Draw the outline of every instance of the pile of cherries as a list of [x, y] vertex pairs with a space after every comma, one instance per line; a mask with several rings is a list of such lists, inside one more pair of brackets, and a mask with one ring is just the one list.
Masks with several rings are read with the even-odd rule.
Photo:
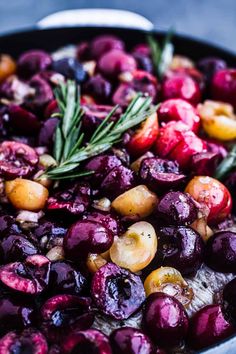
[[[175, 54], [162, 80], [156, 76], [149, 47], [144, 42], [128, 49], [122, 39], [108, 34], [72, 47], [72, 52], [64, 48], [51, 55], [41, 50], [33, 50], [23, 53], [16, 61], [6, 53], [0, 56], [0, 295], [0, 354], [86, 354], [147, 354], [188, 352], [212, 345], [236, 332], [236, 277], [236, 235], [234, 231], [233, 200], [236, 196], [236, 172], [230, 173], [222, 183], [214, 177], [217, 166], [229, 154], [229, 148], [236, 138], [236, 69], [228, 68], [226, 62], [218, 58], [208, 57], [194, 63], [186, 57]], [[53, 157], [53, 143], [59, 118], [55, 115], [59, 108], [54, 95], [55, 87], [68, 79], [76, 80], [81, 89], [81, 104], [83, 109], [82, 128], [87, 139], [117, 103], [120, 107], [110, 119], [116, 120], [138, 92], [151, 96], [153, 104], [159, 103], [157, 110], [138, 127], [125, 133], [122, 140], [107, 152], [96, 156], [85, 162], [81, 168], [93, 173], [82, 178], [66, 181], [55, 181], [38, 177], [49, 167], [56, 163]], [[215, 298], [217, 302], [203, 307], [194, 314], [189, 312], [189, 306], [196, 296], [187, 279], [195, 277], [200, 268], [208, 267], [214, 272], [227, 273], [232, 279]], [[127, 326], [126, 321], [139, 313], [142, 318], [141, 323], [136, 323], [136, 328]], [[96, 318], [103, 318], [106, 329], [95, 327]], [[108, 330], [110, 321], [117, 327]]]

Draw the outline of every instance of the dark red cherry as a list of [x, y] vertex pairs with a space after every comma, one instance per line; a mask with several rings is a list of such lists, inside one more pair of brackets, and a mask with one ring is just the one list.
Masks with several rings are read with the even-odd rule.
[[191, 318], [188, 336], [188, 343], [191, 348], [198, 350], [211, 345], [215, 344], [220, 341], [232, 335], [235, 331], [231, 324], [226, 320], [222, 312], [220, 305], [215, 304], [213, 305], [209, 305], [202, 308]]
[[112, 87], [109, 81], [104, 78], [99, 74], [97, 74], [89, 79], [85, 84], [84, 87], [84, 92], [90, 95], [95, 98], [96, 102], [104, 103], [108, 101], [111, 94], [112, 88]]
[[0, 281], [3, 285], [9, 289], [17, 292], [23, 294], [36, 295], [42, 292], [47, 286], [49, 281], [50, 265], [50, 261], [46, 257], [39, 255], [34, 255], [26, 258], [25, 262], [16, 262], [5, 265], [0, 268]]
[[229, 103], [233, 105], [235, 109], [236, 107], [236, 102], [235, 104], [236, 94], [236, 69], [224, 69], [215, 73], [212, 80], [211, 87], [211, 94], [213, 99]]
[[0, 335], [4, 334], [10, 330], [22, 329], [34, 325], [36, 314], [34, 306], [28, 302], [27, 303], [22, 299], [11, 297], [4, 297], [0, 299]]
[[140, 330], [136, 328], [128, 327], [123, 327], [115, 330], [111, 333], [110, 337], [110, 341], [112, 348], [114, 354], [154, 354], [154, 349], [152, 344], [150, 340], [147, 335]]
[[33, 76], [29, 82], [30, 86], [34, 91], [34, 93], [30, 94], [26, 97], [25, 102], [26, 107], [27, 107], [34, 112], [38, 112], [44, 111], [44, 110], [48, 103], [54, 99], [54, 97], [52, 89], [49, 83], [38, 74], [34, 76]]
[[6, 237], [1, 241], [0, 246], [0, 253], [1, 263], [8, 263], [17, 261], [21, 261], [28, 257], [29, 256], [34, 255], [38, 253], [38, 250], [36, 246], [25, 237], [27, 236], [21, 235], [14, 235], [14, 234]]
[[144, 310], [143, 321], [143, 327], [147, 333], [155, 343], [165, 347], [170, 347], [180, 343], [186, 337], [188, 329], [188, 317], [186, 312], [182, 304], [175, 298], [166, 294], [159, 292], [157, 292], [152, 294], [147, 298]]
[[34, 170], [38, 162], [38, 158], [37, 154], [34, 149], [29, 146], [25, 144], [14, 141], [5, 141], [0, 144], [0, 175], [8, 179], [13, 179], [17, 177], [28, 177]]
[[98, 69], [104, 76], [112, 79], [116, 79], [122, 72], [132, 72], [137, 69], [137, 65], [135, 59], [130, 55], [119, 49], [114, 49], [107, 52], [101, 56], [98, 62]]
[[193, 221], [197, 219], [198, 214], [198, 210], [195, 203], [189, 194], [180, 192], [174, 192], [174, 191], [166, 194], [162, 197], [157, 206], [156, 211], [156, 216], [164, 221], [165, 223], [175, 225], [190, 225]]
[[11, 127], [17, 134], [32, 135], [38, 132], [40, 127], [40, 123], [37, 117], [34, 113], [28, 111], [19, 105], [11, 104], [8, 108], [9, 120]]
[[108, 262], [107, 264], [101, 267], [94, 275], [92, 280], [91, 293], [95, 304], [102, 313], [110, 316], [115, 319], [120, 320], [126, 319], [129, 317], [140, 308], [145, 298], [144, 288], [141, 280], [139, 276], [125, 269], [121, 268], [116, 265]]
[[203, 153], [198, 153], [192, 156], [191, 168], [193, 172], [197, 175], [202, 176], [213, 176], [215, 172], [216, 168], [219, 163], [221, 159], [221, 157], [219, 154], [211, 152], [201, 152]]
[[61, 294], [59, 293], [68, 294], [73, 294], [77, 295], [81, 293], [81, 292], [85, 287], [87, 283], [86, 279], [70, 262], [66, 261], [56, 261], [51, 264], [50, 276], [49, 283], [49, 291], [55, 294]]
[[179, 168], [179, 164], [175, 161], [153, 157], [151, 157], [143, 160], [140, 166], [139, 172], [139, 176], [142, 182], [148, 186], [152, 190], [159, 192], [163, 190], [176, 188], [184, 182], [186, 178], [186, 176], [180, 172]]
[[94, 172], [92, 176], [88, 177], [92, 184], [99, 187], [106, 176], [113, 168], [121, 165], [121, 160], [114, 155], [103, 154], [94, 157], [88, 161], [85, 166], [85, 170], [88, 171], [92, 171]]
[[53, 144], [54, 136], [55, 131], [59, 121], [58, 118], [50, 118], [43, 122], [43, 123], [40, 129], [38, 137], [38, 142], [39, 146], [45, 146], [49, 148], [51, 148]]
[[121, 233], [122, 227], [119, 218], [115, 215], [109, 213], [98, 211], [93, 211], [83, 215], [83, 219], [85, 220], [98, 222], [102, 224], [102, 225], [110, 230], [113, 234], [113, 235], [117, 235]]
[[79, 330], [83, 330], [89, 328], [92, 324], [94, 319], [94, 315], [91, 311], [91, 298], [82, 298], [77, 296], [71, 295], [62, 295], [57, 295], [47, 300], [42, 307], [40, 312], [41, 318], [40, 317], [41, 323], [40, 328], [50, 342], [63, 342], [66, 336], [70, 334], [73, 331]]
[[206, 57], [197, 62], [197, 66], [198, 68], [204, 75], [208, 84], [210, 83], [214, 74], [221, 70], [226, 69], [227, 65], [225, 61], [223, 59], [215, 57]]
[[81, 182], [65, 188], [56, 192], [48, 198], [47, 205], [47, 210], [53, 212], [66, 212], [75, 215], [79, 215], [85, 212], [90, 204], [91, 190], [90, 186], [86, 183]]
[[29, 50], [31, 51], [24, 52], [19, 58], [17, 64], [17, 71], [20, 77], [24, 79], [28, 79], [38, 72], [45, 70], [50, 66], [52, 62], [52, 58], [49, 54], [42, 50]]
[[236, 278], [234, 278], [227, 284], [225, 286], [223, 290], [223, 308], [222, 310], [226, 318], [235, 326], [236, 324]]
[[91, 50], [91, 56], [96, 59], [98, 59], [104, 54], [113, 49], [123, 50], [124, 48], [124, 43], [122, 40], [115, 36], [111, 35], [101, 35], [94, 38], [91, 43], [91, 47], [90, 52]]
[[67, 78], [68, 79], [74, 80], [79, 84], [83, 82], [87, 79], [87, 74], [83, 67], [83, 66], [76, 58], [68, 57], [69, 58], [64, 58], [57, 60], [52, 63], [52, 69], [56, 72], [61, 74]]
[[158, 231], [159, 238], [158, 245], [158, 252], [159, 256], [163, 261], [163, 265], [169, 266], [173, 267], [177, 269], [184, 275], [191, 275], [196, 273], [202, 263], [203, 257], [204, 248], [204, 244], [202, 239], [200, 235], [190, 227], [179, 226], [179, 227], [170, 226], [168, 227], [161, 227]]
[[70, 334], [65, 340], [62, 345], [63, 353], [68, 354], [74, 354], [72, 353], [81, 354], [112, 354], [112, 349], [111, 349], [108, 337], [101, 332], [95, 329], [91, 329], [83, 331], [76, 331]]
[[236, 233], [229, 231], [222, 231], [216, 233], [208, 239], [206, 246], [205, 259], [206, 264], [210, 267], [216, 271], [223, 272], [236, 272]]
[[22, 230], [21, 230], [16, 222], [15, 218], [13, 216], [6, 214], [4, 214], [0, 216], [0, 233], [2, 238], [12, 234], [21, 234], [22, 232]]
[[120, 166], [114, 167], [107, 175], [102, 182], [100, 187], [103, 195], [104, 195], [110, 198], [114, 198], [119, 195], [131, 188], [134, 187], [135, 183], [135, 177], [134, 172], [130, 169], [121, 165]]
[[10, 332], [0, 339], [0, 354], [11, 354], [15, 353], [20, 354], [48, 354], [48, 347], [47, 342], [45, 338], [42, 333], [35, 329], [29, 328], [30, 329], [25, 329], [22, 333]]
[[86, 259], [89, 253], [102, 253], [106, 251], [111, 247], [113, 240], [113, 235], [111, 231], [100, 223], [93, 221], [85, 220], [81, 220], [72, 225], [69, 229], [64, 239], [64, 250], [66, 255], [71, 261], [77, 262], [82, 259]]

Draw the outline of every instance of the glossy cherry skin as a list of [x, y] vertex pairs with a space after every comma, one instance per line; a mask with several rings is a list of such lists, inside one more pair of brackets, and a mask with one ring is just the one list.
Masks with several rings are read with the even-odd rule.
[[194, 201], [188, 194], [180, 192], [169, 192], [162, 197], [157, 206], [156, 211], [156, 216], [164, 221], [168, 224], [177, 225], [187, 225], [192, 223], [197, 217], [198, 210]]
[[220, 341], [230, 336], [235, 331], [230, 323], [225, 319], [220, 306], [218, 305], [208, 305], [199, 310], [192, 318], [190, 321], [190, 324], [188, 336], [188, 343], [192, 349], [198, 350], [211, 345], [215, 344]]
[[107, 175], [102, 182], [100, 187], [103, 195], [107, 196], [109, 198], [113, 199], [119, 195], [135, 186], [135, 177], [134, 172], [130, 169], [121, 165], [112, 169]]
[[74, 354], [72, 353], [81, 354], [112, 354], [112, 350], [107, 336], [101, 332], [95, 329], [90, 329], [83, 331], [77, 331], [69, 335], [65, 340], [62, 345], [63, 353], [68, 354]]
[[75, 183], [72, 185], [66, 186], [61, 190], [57, 191], [48, 198], [47, 203], [47, 210], [55, 213], [55, 212], [59, 213], [60, 212], [66, 212], [67, 214], [78, 215], [82, 214], [86, 211], [90, 204], [91, 200], [90, 201], [91, 195], [91, 189], [89, 184], [81, 182], [82, 183]]
[[216, 271], [223, 272], [236, 272], [236, 233], [229, 231], [222, 231], [216, 233], [211, 237], [209, 239], [206, 244], [205, 261], [207, 265]]
[[113, 236], [110, 230], [99, 223], [94, 221], [85, 220], [81, 220], [72, 225], [69, 229], [64, 239], [64, 250], [66, 255], [71, 261], [77, 262], [81, 259], [86, 259], [88, 253], [102, 253], [106, 251], [111, 247], [113, 240]]
[[67, 228], [59, 223], [47, 220], [48, 219], [41, 219], [36, 228], [34, 228], [33, 233], [39, 244], [39, 245], [43, 252], [46, 252], [55, 246], [62, 245], [63, 239], [67, 231]]
[[159, 130], [159, 135], [156, 141], [155, 146], [155, 150], [158, 155], [163, 158], [167, 158], [175, 160], [179, 163], [180, 167], [184, 169], [188, 169], [191, 162], [192, 158], [196, 153], [200, 153], [206, 151], [206, 143], [192, 132], [187, 125], [179, 121], [180, 122], [169, 122]]
[[85, 166], [85, 170], [90, 171], [94, 171], [93, 175], [90, 177], [88, 177], [92, 184], [99, 187], [106, 176], [113, 168], [121, 165], [121, 160], [114, 155], [102, 154], [95, 157], [94, 157], [87, 162]]
[[137, 129], [131, 137], [126, 147], [129, 153], [133, 156], [140, 156], [148, 151], [152, 146], [156, 140], [158, 135], [159, 128], [158, 127], [158, 122], [156, 114], [153, 114], [146, 119], [139, 129]]
[[191, 104], [184, 100], [179, 98], [174, 98], [176, 99], [169, 99], [163, 102], [159, 107], [157, 112], [159, 121], [162, 122], [168, 123], [170, 121], [181, 121], [190, 127], [188, 128], [195, 133], [199, 132], [198, 131], [200, 126], [200, 118], [197, 112], [197, 111]]
[[44, 112], [45, 108], [48, 104], [48, 103], [54, 99], [53, 91], [50, 85], [47, 80], [43, 78], [40, 74], [35, 74], [31, 79], [29, 83], [31, 88], [34, 90], [34, 94], [29, 94], [25, 99], [25, 103], [26, 107], [35, 112], [39, 113]]
[[236, 108], [236, 69], [225, 69], [217, 72], [213, 77], [212, 82], [211, 89], [212, 99], [220, 101], [227, 102], [231, 104]]
[[221, 157], [218, 153], [210, 152], [201, 152], [203, 153], [198, 153], [192, 156], [191, 169], [195, 175], [200, 175], [213, 176], [215, 172], [216, 168], [219, 163], [221, 159]]
[[236, 321], [236, 278], [234, 278], [227, 284], [225, 286], [223, 290], [223, 308], [222, 310], [225, 315], [225, 316], [235, 327]]
[[30, 295], [36, 295], [44, 291], [47, 286], [49, 281], [50, 265], [50, 261], [46, 257], [39, 255], [31, 255], [33, 256], [28, 256], [24, 262], [16, 262], [5, 265], [0, 268], [0, 280], [3, 285], [9, 290], [15, 291], [19, 294]]
[[162, 259], [162, 264], [168, 266], [174, 267], [180, 271], [182, 275], [192, 275], [196, 273], [203, 261], [204, 245], [203, 241], [200, 235], [190, 227], [179, 226], [179, 227], [170, 226], [168, 227], [161, 227], [158, 231], [159, 238], [157, 255]]
[[127, 319], [140, 308], [145, 298], [144, 288], [140, 277], [123, 268], [111, 263], [108, 263], [101, 267], [94, 275], [93, 280], [92, 278], [91, 292], [94, 302], [98, 309], [103, 313], [115, 319], [120, 320]]
[[52, 263], [50, 272], [49, 285], [49, 290], [51, 293], [58, 294], [62, 293], [65, 294], [73, 294], [77, 295], [81, 293], [81, 292], [85, 287], [87, 283], [86, 279], [70, 262], [66, 261], [57, 261]]
[[144, 310], [142, 326], [147, 333], [155, 343], [165, 347], [170, 347], [175, 345], [181, 342], [186, 337], [188, 329], [188, 317], [182, 304], [178, 300], [173, 297], [163, 293], [157, 292], [152, 294], [147, 298]]
[[111, 35], [101, 35], [96, 37], [92, 40], [91, 45], [90, 51], [93, 58], [98, 59], [103, 55], [111, 50], [115, 49], [118, 50], [123, 50], [124, 48], [124, 43], [122, 40], [115, 36]]
[[17, 64], [17, 69], [19, 76], [25, 79], [29, 79], [31, 77], [35, 74], [43, 70], [45, 70], [51, 65], [52, 61], [52, 59], [50, 55], [44, 51], [40, 50], [29, 50], [31, 51], [24, 52], [19, 58]]
[[117, 49], [113, 49], [101, 56], [98, 62], [98, 70], [106, 77], [114, 79], [118, 77], [118, 75], [122, 73], [123, 72], [130, 72], [134, 71], [137, 67], [135, 59], [130, 55], [126, 53], [123, 51]]
[[53, 138], [56, 128], [57, 125], [59, 121], [58, 118], [50, 118], [48, 119], [42, 123], [39, 133], [38, 138], [38, 142], [39, 146], [45, 146], [49, 148], [51, 148], [53, 144]]
[[165, 79], [162, 85], [162, 96], [163, 100], [165, 100], [173, 98], [179, 98], [185, 100], [190, 103], [194, 105], [196, 105], [200, 102], [201, 98], [201, 92], [198, 83], [188, 75], [183, 75], [179, 74], [181, 75], [175, 75], [172, 77]]
[[99, 211], [93, 211], [83, 215], [83, 219], [86, 220], [93, 221], [101, 223], [104, 227], [108, 228], [112, 233], [113, 235], [117, 235], [121, 233], [122, 231], [122, 227], [121, 223], [119, 219], [116, 215], [105, 212]]
[[10, 332], [0, 339], [0, 354], [24, 353], [37, 354], [48, 354], [48, 347], [46, 339], [42, 334], [42, 333], [35, 329], [29, 328], [30, 329], [25, 329], [22, 333]]
[[185, 192], [189, 193], [195, 200], [208, 210], [209, 214], [207, 215], [207, 219], [210, 224], [215, 224], [225, 219], [230, 213], [232, 209], [232, 198], [228, 189], [219, 181], [211, 177], [205, 176], [195, 176], [188, 184], [185, 189]]
[[20, 106], [15, 104], [11, 104], [8, 108], [9, 120], [11, 127], [15, 132], [19, 134], [20, 133], [26, 135], [32, 135], [36, 134], [39, 130], [40, 126], [40, 123], [38, 118], [36, 115]]
[[9, 235], [2, 240], [0, 246], [0, 255], [1, 263], [8, 263], [16, 261], [20, 261], [24, 260], [28, 256], [34, 255], [38, 253], [38, 250], [36, 246], [25, 237], [20, 235]]
[[69, 335], [73, 331], [79, 330], [83, 330], [89, 328], [92, 324], [94, 320], [94, 315], [91, 310], [91, 298], [85, 298], [72, 295], [67, 295], [63, 294], [61, 295], [57, 295], [47, 300], [43, 305], [40, 312], [40, 320], [41, 324], [40, 327], [43, 332], [50, 342], [56, 342], [54, 343], [62, 342], [68, 334]]
[[111, 83], [100, 75], [101, 74], [97, 74], [89, 79], [84, 86], [84, 92], [90, 95], [99, 103], [99, 102], [104, 104], [104, 103], [108, 101], [111, 94], [112, 88]]
[[185, 175], [180, 173], [179, 164], [175, 161], [153, 157], [151, 157], [143, 160], [140, 165], [139, 174], [140, 179], [151, 189], [159, 193], [164, 190], [174, 189], [183, 183], [186, 177]]
[[0, 333], [1, 335], [5, 334], [8, 330], [22, 329], [29, 326], [34, 326], [36, 317], [36, 312], [33, 304], [29, 302], [26, 304], [24, 300], [18, 298], [10, 297], [2, 297], [0, 300]]
[[154, 354], [154, 349], [152, 344], [148, 336], [138, 329], [130, 327], [123, 327], [115, 330], [111, 333], [110, 337], [110, 341], [112, 348], [114, 354]]
[[87, 77], [87, 74], [84, 69], [82, 64], [77, 60], [77, 59], [69, 57], [71, 58], [64, 58], [57, 60], [52, 63], [52, 69], [56, 72], [60, 73], [68, 79], [74, 80], [79, 84], [85, 81]]

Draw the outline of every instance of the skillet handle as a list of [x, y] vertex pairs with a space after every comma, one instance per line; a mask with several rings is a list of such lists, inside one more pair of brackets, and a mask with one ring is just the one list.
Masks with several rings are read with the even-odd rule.
[[60, 27], [85, 26], [93, 26], [97, 27], [101, 26], [108, 27], [113, 27], [136, 28], [146, 30], [152, 30], [154, 26], [153, 26], [152, 22], [143, 16], [133, 12], [123, 10], [109, 9], [101, 9], [79, 9], [62, 11], [54, 13], [45, 17], [38, 22], [37, 25], [40, 28]]

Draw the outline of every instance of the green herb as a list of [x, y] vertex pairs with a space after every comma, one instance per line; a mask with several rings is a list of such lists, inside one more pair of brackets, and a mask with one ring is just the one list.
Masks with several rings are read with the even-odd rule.
[[236, 145], [234, 145], [230, 152], [228, 154], [218, 166], [215, 173], [214, 177], [220, 180], [224, 179], [227, 175], [232, 169], [236, 168]]
[[92, 172], [82, 171], [77, 171], [80, 163], [109, 149], [120, 140], [123, 134], [129, 129], [139, 124], [155, 111], [155, 107], [151, 106], [151, 97], [143, 97], [138, 93], [126, 110], [116, 122], [110, 119], [119, 106], [115, 106], [98, 127], [88, 142], [84, 143], [84, 133], [81, 126], [81, 120], [83, 113], [81, 109], [79, 93], [76, 85], [74, 81], [68, 81], [67, 83], [60, 86], [56, 93], [57, 102], [60, 109], [59, 116], [61, 120], [56, 130], [54, 145], [54, 156], [57, 162], [57, 166], [50, 167], [45, 173], [48, 178], [57, 180], [74, 178], [86, 175]]
[[162, 47], [154, 37], [155, 36], [149, 35], [147, 38], [148, 43], [151, 50], [151, 54], [153, 63], [156, 73], [158, 77], [162, 78], [169, 66], [173, 57], [174, 48], [172, 43], [171, 42], [173, 35], [173, 31], [174, 30], [170, 29], [167, 34], [164, 40]]

